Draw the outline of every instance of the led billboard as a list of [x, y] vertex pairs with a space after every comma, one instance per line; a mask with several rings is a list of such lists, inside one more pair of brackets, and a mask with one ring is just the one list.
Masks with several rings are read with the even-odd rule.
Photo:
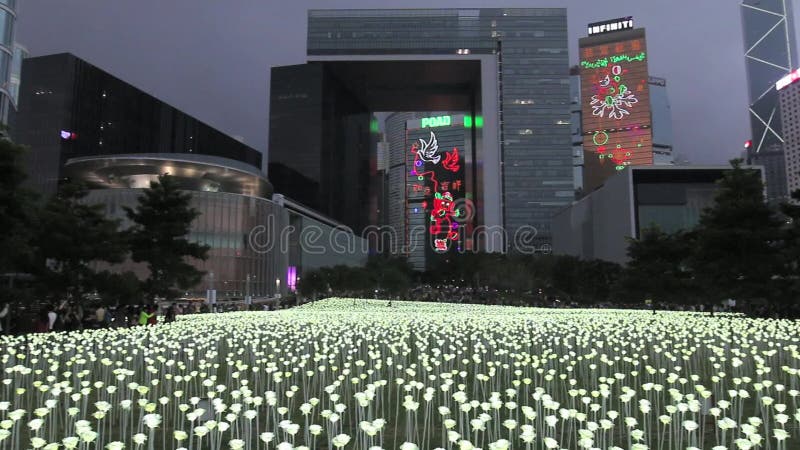
[[[652, 136], [652, 125], [648, 79], [647, 52], [643, 30], [634, 30], [637, 37], [631, 37], [631, 32], [582, 39], [580, 51], [581, 57], [580, 68], [583, 141], [585, 167], [584, 187], [590, 190], [600, 185], [608, 176], [631, 165], [653, 165]], [[618, 40], [610, 39], [617, 36], [624, 39]]]

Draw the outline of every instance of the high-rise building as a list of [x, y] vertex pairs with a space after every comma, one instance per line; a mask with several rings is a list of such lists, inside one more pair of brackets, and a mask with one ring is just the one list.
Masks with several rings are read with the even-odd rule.
[[588, 25], [589, 36], [580, 39], [580, 99], [582, 119], [581, 133], [583, 137], [584, 165], [583, 190], [588, 193], [600, 186], [609, 176], [630, 166], [639, 165], [653, 165], [654, 159], [650, 85], [645, 30], [633, 28], [633, 18], [628, 17]]
[[748, 85], [749, 111], [751, 126], [751, 144], [747, 150], [748, 164], [763, 165], [766, 169], [767, 196], [770, 200], [778, 201], [786, 197], [787, 193], [785, 174], [785, 158], [783, 154], [783, 121], [780, 113], [776, 82], [797, 66], [797, 51], [791, 0], [744, 0], [741, 4], [745, 62]]
[[375, 130], [371, 112], [331, 68], [320, 64], [273, 67], [271, 77], [269, 151], [268, 173], [278, 191], [291, 198], [343, 223], [359, 232], [369, 225], [372, 213], [370, 209], [371, 163]]
[[396, 112], [391, 114], [386, 118], [385, 127], [388, 146], [388, 158], [386, 196], [388, 209], [385, 216], [386, 220], [383, 224], [390, 233], [387, 240], [390, 244], [388, 248], [382, 249], [393, 254], [406, 254], [405, 244], [407, 233], [407, 208], [405, 207], [407, 191], [407, 179], [408, 173], [406, 167], [408, 149], [406, 145], [407, 131], [407, 122], [424, 117], [429, 113], [419, 112]]
[[26, 160], [31, 186], [46, 194], [55, 193], [65, 162], [71, 158], [101, 155], [128, 154], [152, 154], [171, 153], [203, 155], [225, 158], [260, 172], [262, 156], [260, 152], [234, 139], [81, 59], [66, 53], [24, 59], [23, 68], [24, 75], [20, 89], [20, 105], [12, 135], [16, 142], [30, 147]]
[[666, 79], [652, 76], [648, 80], [650, 95], [650, 106], [652, 118], [653, 151], [654, 165], [672, 165], [675, 161], [673, 145], [674, 139], [673, 132], [671, 106], [669, 99]]
[[[521, 245], [547, 247], [550, 240], [550, 220], [555, 211], [574, 200], [570, 140], [567, 20], [566, 9], [486, 9], [330, 10], [311, 10], [308, 19], [308, 64], [298, 67], [273, 69], [270, 121], [270, 177], [278, 190], [293, 193], [281, 185], [292, 186], [292, 174], [309, 178], [311, 191], [320, 193], [322, 211], [348, 224], [364, 225], [364, 218], [346, 217], [365, 203], [359, 187], [370, 185], [362, 176], [365, 159], [360, 147], [370, 111], [415, 112], [460, 111], [472, 119], [470, 140], [475, 143], [472, 153], [463, 155], [466, 189], [476, 209], [475, 226], [492, 228], [493, 234], [477, 240], [477, 248], [493, 251], [513, 250]], [[326, 180], [347, 178], [349, 193], [326, 187]], [[283, 169], [288, 176], [283, 181], [272, 174]]]
[[7, 126], [13, 125], [18, 99], [17, 92], [19, 85], [21, 62], [27, 55], [25, 48], [15, 42], [16, 14], [16, 0], [0, 0], [0, 124]]
[[779, 95], [780, 114], [783, 120], [785, 166], [786, 170], [787, 192], [791, 193], [800, 189], [800, 81], [800, 70], [796, 70], [783, 78], [775, 85]]

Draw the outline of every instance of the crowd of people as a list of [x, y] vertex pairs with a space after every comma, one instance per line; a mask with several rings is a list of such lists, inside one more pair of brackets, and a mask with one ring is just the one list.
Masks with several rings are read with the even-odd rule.
[[[52, 303], [41, 308], [33, 324], [33, 331], [39, 333], [55, 331], [71, 331], [96, 328], [133, 326], [140, 325], [156, 325], [159, 321], [159, 317], [163, 317], [164, 322], [173, 322], [177, 315], [199, 311], [192, 308], [186, 308], [176, 303], [167, 306], [151, 305], [144, 305], [121, 307], [110, 307], [99, 305], [92, 308], [86, 308], [79, 303], [64, 301], [58, 304]], [[7, 304], [5, 311], [7, 315], [9, 313]]]
[[474, 288], [470, 286], [462, 286], [450, 284], [439, 285], [421, 284], [410, 289], [404, 299], [410, 300], [432, 302], [471, 303], [502, 303], [508, 293], [487, 287], [482, 287]]
[[266, 311], [287, 308], [294, 305], [295, 301], [288, 301], [255, 305], [247, 305], [242, 302], [222, 302], [212, 305], [199, 302], [180, 302], [132, 305], [115, 307], [102, 305], [85, 306], [77, 302], [64, 301], [45, 304], [36, 310], [32, 310], [20, 305], [13, 306], [9, 303], [0, 303], [0, 333], [21, 333], [30, 332], [43, 333], [57, 331], [69, 331], [113, 327], [146, 326], [164, 322], [168, 323], [176, 320], [177, 316], [188, 314], [217, 313], [249, 310]]
[[[15, 312], [9, 303], [0, 304], [0, 333], [68, 331], [96, 328], [141, 326], [154, 325], [160, 322], [174, 322], [179, 315], [188, 314], [215, 313], [250, 310], [265, 311], [288, 308], [314, 299], [287, 297], [274, 302], [248, 305], [241, 302], [222, 302], [211, 305], [200, 302], [108, 307], [104, 306], [86, 307], [77, 302], [65, 301], [44, 305], [33, 319], [32, 327], [24, 325], [32, 315], [23, 311]], [[668, 310], [707, 312], [739, 312], [758, 317], [800, 317], [800, 308], [788, 315], [768, 305], [753, 304], [746, 307], [736, 305], [732, 300], [719, 305], [664, 304], [647, 299], [642, 303], [597, 303], [586, 305], [540, 292], [519, 293], [486, 287], [474, 287], [451, 284], [419, 284], [408, 290], [405, 295], [388, 295], [378, 290], [369, 293], [359, 292], [330, 292], [325, 296], [356, 297], [369, 297], [396, 300], [504, 305], [558, 308], [585, 308], [648, 309], [654, 312]]]

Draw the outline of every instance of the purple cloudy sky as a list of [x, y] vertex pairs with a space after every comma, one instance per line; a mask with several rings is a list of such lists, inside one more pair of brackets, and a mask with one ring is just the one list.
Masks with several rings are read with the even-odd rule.
[[246, 143], [262, 151], [266, 150], [267, 134], [269, 67], [305, 62], [306, 11], [311, 8], [384, 8], [469, 7], [568, 7], [572, 63], [577, 61], [577, 39], [585, 34], [585, 23], [633, 14], [637, 25], [647, 28], [650, 74], [667, 78], [672, 107], [676, 152], [696, 163], [722, 163], [738, 155], [748, 134], [747, 105], [739, 7], [736, 0], [677, 0], [658, 2], [635, 0], [505, 0], [500, 3], [472, 0], [440, 0], [435, 2], [416, 0], [224, 0], [138, 0], [134, 1], [62, 0], [21, 0], [16, 40], [26, 45], [33, 56], [69, 51], [229, 134], [243, 137]]

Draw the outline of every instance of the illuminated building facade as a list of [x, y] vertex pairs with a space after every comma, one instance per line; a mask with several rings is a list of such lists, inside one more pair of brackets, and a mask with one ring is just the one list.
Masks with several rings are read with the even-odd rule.
[[[566, 10], [562, 8], [543, 9], [472, 9], [311, 10], [308, 17], [308, 63], [298, 68], [296, 76], [283, 76], [280, 72], [291, 68], [273, 68], [270, 121], [270, 178], [281, 191], [283, 182], [272, 175], [273, 167], [286, 167], [322, 185], [316, 189], [326, 197], [330, 191], [322, 186], [328, 173], [340, 170], [326, 158], [346, 161], [350, 168], [360, 167], [365, 159], [360, 153], [355, 122], [367, 130], [365, 119], [354, 117], [363, 112], [419, 112], [458, 111], [477, 120], [470, 130], [473, 149], [469, 157], [474, 164], [474, 186], [475, 224], [505, 231], [505, 236], [478, 238], [477, 248], [490, 251], [513, 251], [521, 239], [544, 250], [550, 244], [550, 220], [554, 212], [574, 200], [569, 122], [568, 48]], [[348, 197], [326, 198], [321, 210], [348, 224], [363, 225], [365, 221], [347, 219], [337, 205], [350, 204]], [[355, 200], [368, 196], [356, 187], [370, 185], [358, 175], [347, 177]], [[309, 124], [298, 137], [282, 131], [291, 123]], [[311, 80], [308, 88], [300, 81], [314, 72], [337, 88], [325, 90], [325, 81]], [[344, 115], [338, 109], [352, 118], [347, 128], [333, 123]], [[344, 108], [349, 101], [353, 109]]]
[[[191, 260], [192, 265], [207, 273], [198, 285], [189, 289], [186, 296], [190, 298], [204, 298], [207, 290], [216, 290], [218, 299], [253, 297], [269, 297], [279, 293], [286, 293], [287, 282], [288, 253], [279, 251], [280, 247], [267, 247], [274, 237], [266, 235], [266, 230], [284, 229], [290, 220], [287, 209], [271, 201], [272, 187], [258, 169], [225, 158], [187, 154], [119, 154], [78, 157], [67, 160], [63, 169], [64, 176], [87, 183], [90, 190], [85, 201], [95, 204], [102, 204], [107, 217], [119, 220], [122, 228], [131, 226], [123, 207], [135, 208], [143, 190], [162, 173], [170, 173], [183, 191], [191, 194], [191, 206], [201, 213], [190, 228], [189, 240], [209, 246], [208, 260]], [[116, 271], [131, 271], [143, 278], [148, 275], [145, 267], [129, 260], [111, 268]]]
[[19, 108], [12, 134], [14, 141], [30, 148], [25, 158], [31, 186], [40, 192], [51, 194], [55, 192], [59, 181], [63, 176], [62, 169], [68, 159], [87, 156], [139, 153], [172, 153], [216, 156], [236, 161], [261, 171], [261, 153], [146, 93], [126, 82], [71, 54], [64, 53], [24, 59], [22, 70], [24, 74], [20, 88]]
[[764, 166], [767, 170], [766, 177], [767, 195], [770, 201], [780, 201], [786, 198], [788, 191], [787, 187], [784, 151], [783, 120], [780, 109], [776, 82], [797, 67], [797, 41], [795, 35], [794, 15], [791, 0], [744, 0], [741, 5], [745, 65], [748, 85], [749, 113], [751, 128], [750, 146], [747, 150], [747, 161], [751, 164]]
[[450, 253], [471, 250], [473, 245], [474, 211], [470, 202], [474, 181], [470, 175], [472, 166], [470, 159], [472, 152], [471, 129], [473, 120], [471, 116], [460, 114], [425, 117], [406, 121], [405, 186], [405, 231], [404, 242], [410, 265], [419, 270], [435, 267], [442, 257], [447, 257]]
[[654, 164], [652, 122], [648, 65], [648, 55], [644, 29], [628, 29], [611, 30], [580, 39], [580, 94], [584, 159], [584, 175], [583, 190], [588, 192], [600, 186], [609, 176], [630, 166]]
[[[667, 79], [650, 76], [648, 81], [650, 92], [650, 106], [652, 117], [653, 151], [653, 165], [675, 165], [674, 148], [674, 140], [670, 102], [667, 89]], [[582, 131], [582, 110], [579, 67], [572, 67], [570, 80], [572, 103], [572, 127], [575, 188], [580, 197], [586, 193], [583, 189], [584, 159], [584, 137]]]

